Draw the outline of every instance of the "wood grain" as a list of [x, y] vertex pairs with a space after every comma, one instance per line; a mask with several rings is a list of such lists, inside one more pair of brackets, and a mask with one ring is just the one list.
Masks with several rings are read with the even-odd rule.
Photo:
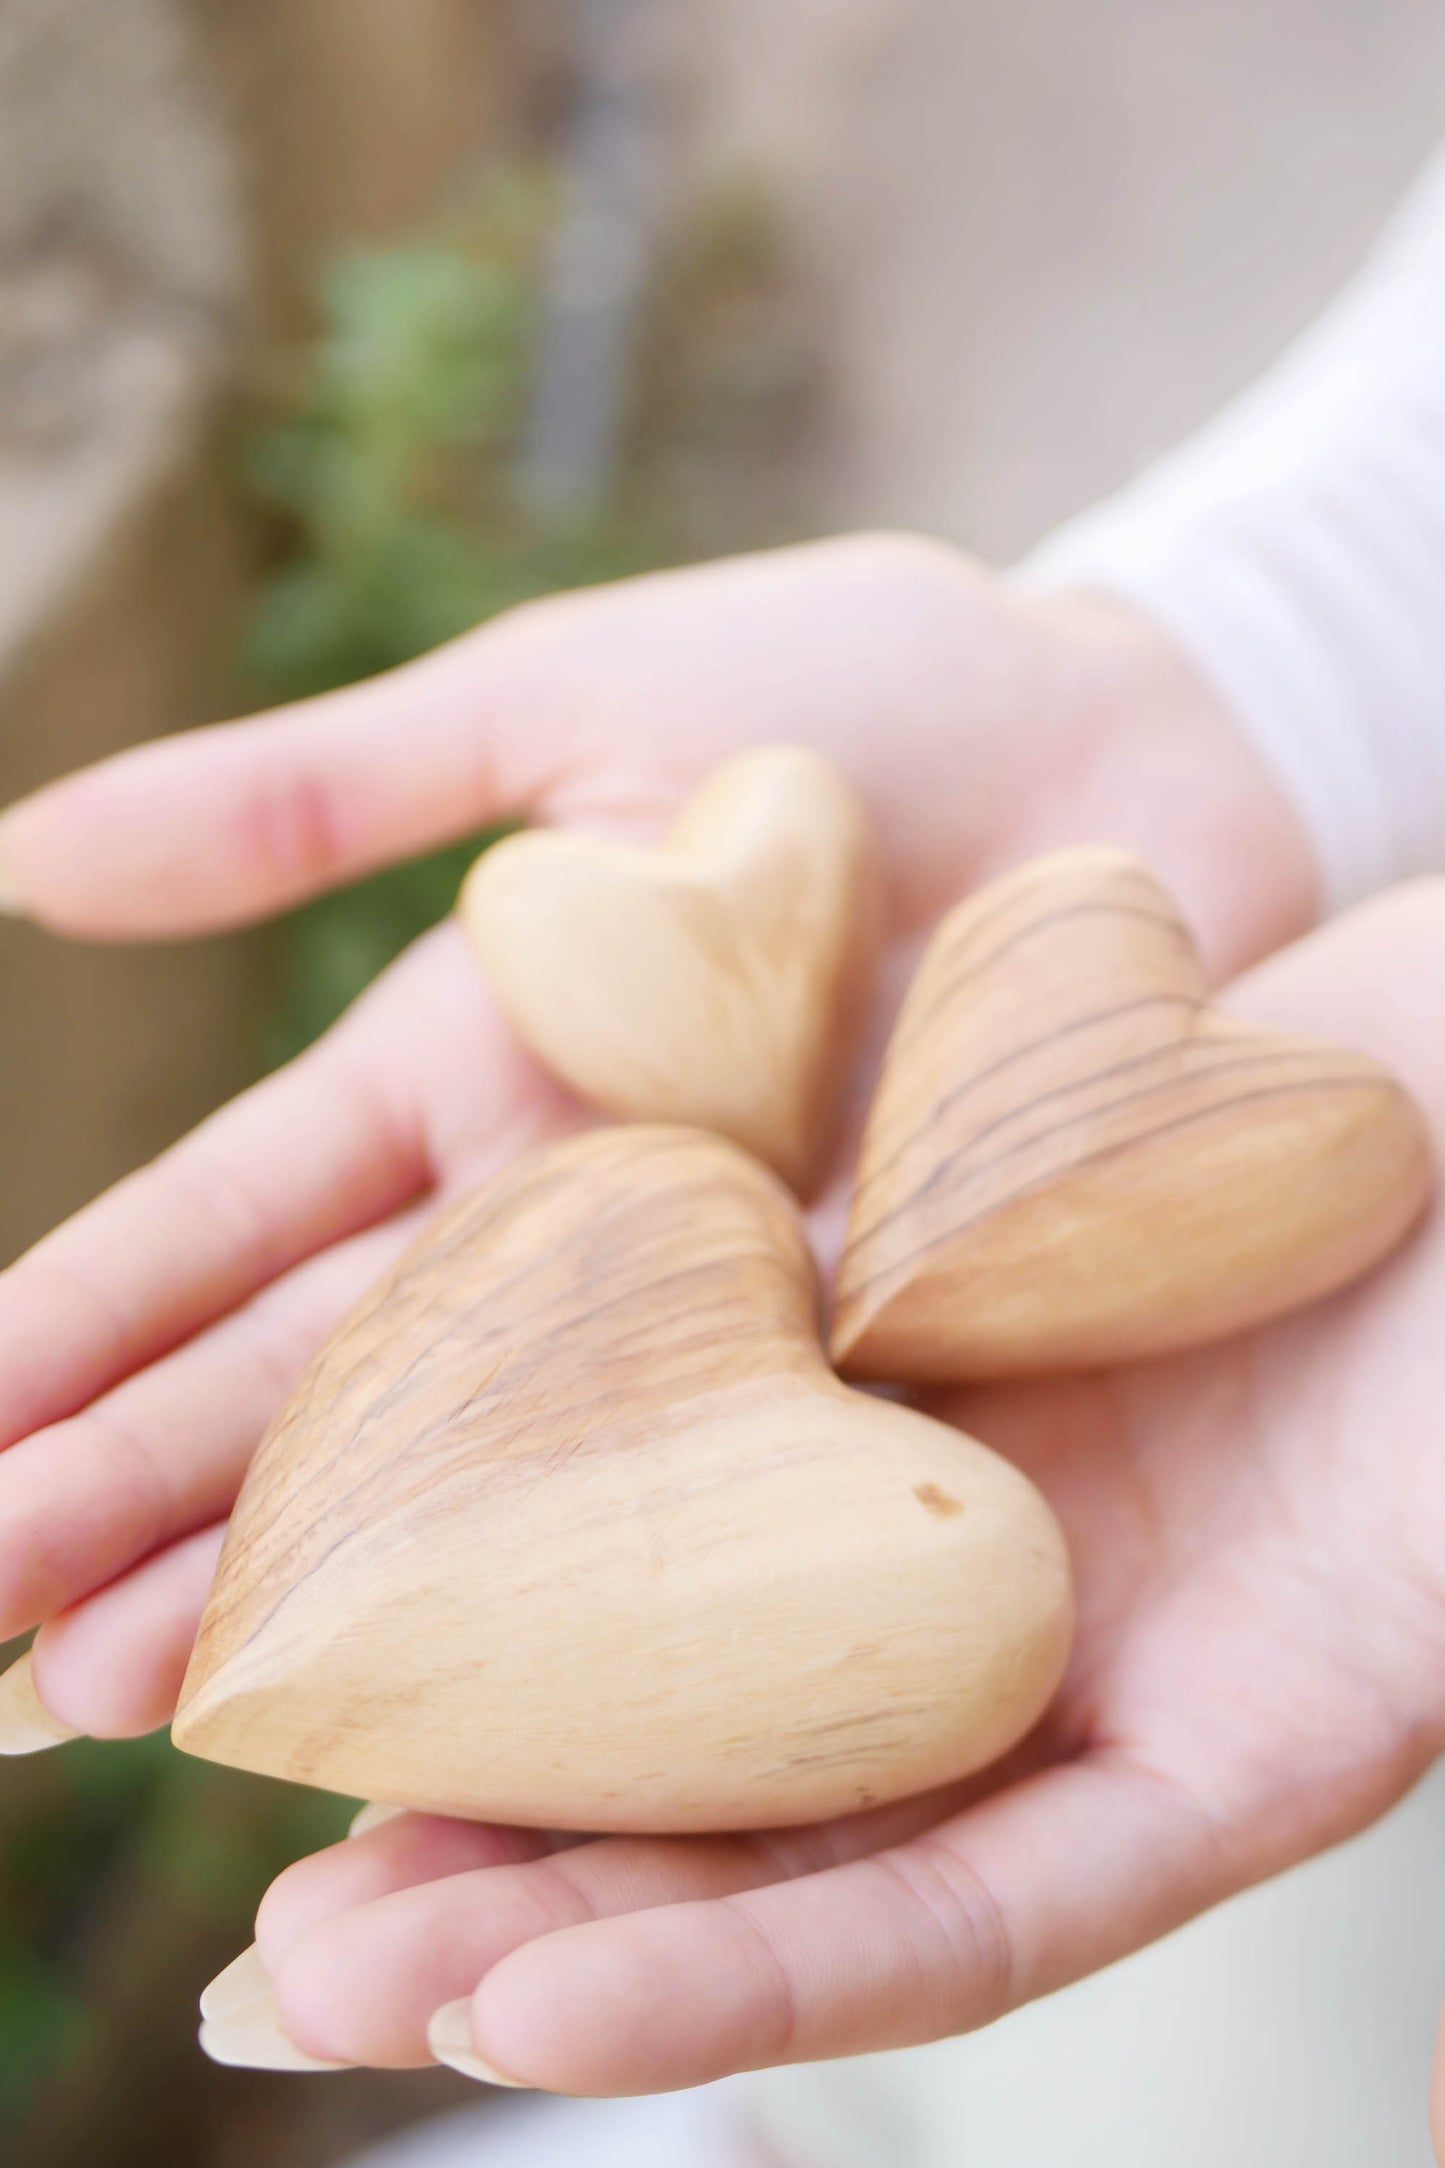
[[1064, 1665], [1071, 1621], [1063, 1540], [1043, 1499], [1011, 1466], [952, 1429], [839, 1384], [820, 1351], [813, 1266], [795, 1207], [780, 1183], [731, 1144], [692, 1131], [640, 1127], [596, 1131], [520, 1159], [440, 1222], [322, 1352], [259, 1452], [239, 1502], [181, 1701], [176, 1743], [209, 1758], [382, 1801], [510, 1822], [583, 1829], [692, 1830], [801, 1822], [914, 1792], [972, 1771], [1007, 1750], [1044, 1709]]
[[874, 976], [881, 916], [880, 880], [873, 838], [859, 798], [835, 768], [805, 749], [773, 746], [739, 756], [709, 778], [658, 851], [549, 831], [509, 837], [482, 857], [464, 886], [459, 910], [468, 935], [511, 1022], [539, 1058], [583, 1098], [621, 1119], [695, 1124], [743, 1143], [804, 1195], [812, 1190], [829, 1151], [853, 1045]]
[[1424, 1208], [1433, 1181], [1426, 1125], [1402, 1084], [1360, 1053], [1259, 1031], [1212, 1009], [1196, 950], [1175, 906], [1142, 863], [1114, 850], [1073, 850], [1031, 863], [963, 902], [940, 927], [902, 1009], [868, 1125], [836, 1296], [831, 1350], [847, 1375], [898, 1380], [957, 1380], [1117, 1362], [1207, 1341], [1273, 1317], [1341, 1286], [1394, 1248]]

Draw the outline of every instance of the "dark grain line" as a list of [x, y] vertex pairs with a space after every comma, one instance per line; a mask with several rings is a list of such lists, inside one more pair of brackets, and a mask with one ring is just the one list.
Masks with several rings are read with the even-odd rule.
[[[1122, 1106], [1214, 1077], [1294, 1062], [1316, 1065], [1338, 1059], [1332, 1049], [1302, 1045], [1290, 1048], [1278, 1047], [1232, 1058], [1201, 1062], [1136, 1091], [1117, 1095], [1029, 1135], [987, 1161], [986, 1168], [1076, 1126], [1106, 1117]], [[970, 1134], [950, 1156], [955, 1164], [965, 1160], [986, 1141], [1046, 1105], [1055, 1104], [1110, 1078], [1134, 1073], [1165, 1057], [1222, 1051], [1239, 1043], [1231, 1039], [1211, 1039], [1202, 1035], [1191, 1040], [1175, 1042], [1126, 1059], [1066, 1085], [1054, 1087], [998, 1115]]]
[[[1191, 995], [1155, 994], [1141, 997], [1081, 1016], [1017, 1047], [950, 1087], [925, 1114], [919, 1115], [910, 1123], [910, 1135], [855, 1184], [854, 1198], [863, 1196], [877, 1181], [885, 1177], [912, 1148], [917, 1136], [936, 1125], [974, 1090], [1002, 1074], [1017, 1063], [1090, 1030], [1157, 1007], [1183, 1007], [1195, 1014], [1208, 1008], [1205, 1002]], [[1182, 1032], [1145, 1056], [1130, 1057], [1135, 1061], [1187, 1045], [1187, 1038]], [[1079, 1088], [1098, 1077], [1106, 1076], [1129, 1065], [1125, 1062], [1092, 1071], [1089, 1076], [1079, 1080]]]
[[1170, 912], [1112, 901], [1088, 900], [1045, 913], [1008, 935], [981, 961], [965, 957], [962, 968], [931, 992], [929, 1004], [911, 1013], [906, 1007], [894, 1044], [900, 1052], [921, 1032], [931, 1028], [939, 1010], [964, 987], [991, 973], [1004, 958], [1052, 926], [1086, 917], [1124, 917], [1154, 924], [1174, 936], [1184, 946], [1190, 963], [1198, 970], [1193, 940], [1180, 918]]
[[[1106, 1164], [1164, 1136], [1216, 1119], [1222, 1110], [1274, 1099], [1337, 1090], [1357, 1083], [1379, 1088], [1399, 1089], [1371, 1071], [1356, 1071], [1314, 1080], [1304, 1080], [1244, 1093], [1157, 1125], [1071, 1161], [1065, 1170], [1054, 1167], [989, 1202], [977, 1212], [951, 1224], [938, 1235], [910, 1253], [850, 1281], [842, 1308], [852, 1309], [880, 1281], [903, 1273], [974, 1227], [1006, 1211], [1023, 1200], [1095, 1166]], [[883, 1221], [850, 1251], [845, 1266], [872, 1244]]]

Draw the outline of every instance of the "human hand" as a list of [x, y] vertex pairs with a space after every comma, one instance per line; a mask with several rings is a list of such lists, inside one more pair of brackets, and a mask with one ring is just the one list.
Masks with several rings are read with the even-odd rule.
[[[782, 738], [814, 744], [850, 771], [878, 815], [891, 882], [893, 985], [931, 923], [967, 887], [1028, 852], [1083, 838], [1134, 845], [1166, 869], [1219, 969], [1265, 950], [1309, 916], [1310, 878], [1305, 842], [1258, 762], [1160, 635], [1105, 603], [1025, 600], [935, 545], [864, 538], [571, 596], [515, 613], [411, 669], [291, 711], [147, 747], [27, 800], [0, 826], [0, 881], [33, 916], [62, 931], [130, 938], [236, 923], [513, 810], [614, 833], [654, 835], [706, 770], [745, 744]], [[33, 1673], [53, 1717], [104, 1736], [148, 1729], [170, 1715], [227, 1510], [261, 1429], [321, 1338], [427, 1213], [521, 1148], [582, 1117], [512, 1042], [451, 925], [422, 940], [318, 1047], [48, 1239], [0, 1280], [0, 1633], [44, 1622]]]
[[[890, 873], [894, 981], [911, 947], [965, 887], [1027, 852], [1082, 837], [1136, 844], [1168, 868], [1218, 967], [1263, 951], [1309, 916], [1305, 843], [1254, 756], [1158, 634], [1107, 604], [1026, 601], [939, 545], [867, 536], [560, 598], [507, 616], [411, 668], [294, 709], [157, 743], [49, 787], [0, 822], [0, 894], [60, 931], [118, 938], [181, 933], [251, 918], [511, 811], [633, 834], [656, 834], [704, 772], [745, 743], [805, 739], [849, 769], [879, 815]], [[424, 1214], [524, 1146], [579, 1118], [510, 1039], [452, 925], [418, 943], [320, 1045], [40, 1245], [0, 1280], [0, 1639], [47, 1620], [34, 1659], [51, 1715], [102, 1736], [148, 1729], [169, 1717], [228, 1508], [264, 1424], [315, 1347]]]
[[[759, 2065], [892, 2047], [976, 2027], [1127, 1952], [1229, 1894], [1347, 1836], [1388, 1808], [1445, 1745], [1445, 1466], [1438, 1447], [1445, 1369], [1436, 1322], [1445, 1302], [1445, 1217], [1437, 1213], [1414, 1243], [1374, 1276], [1317, 1308], [1216, 1348], [1109, 1374], [949, 1392], [930, 1406], [1003, 1451], [1039, 1482], [1063, 1520], [1075, 1564], [1080, 1611], [1075, 1659], [1051, 1715], [1010, 1765], [967, 1787], [822, 1828], [709, 1839], [597, 1839], [558, 1850], [550, 1837], [405, 1815], [287, 1871], [261, 1906], [257, 1942], [286, 2034], [324, 2061], [407, 2065], [436, 2049], [471, 2073], [586, 2095], [674, 2089]], [[1445, 1048], [1437, 1013], [1445, 883], [1382, 899], [1273, 961], [1230, 992], [1228, 1006], [1254, 1021], [1362, 1044], [1405, 1075], [1445, 1149]], [[254, 2011], [231, 2038], [257, 2046]]]

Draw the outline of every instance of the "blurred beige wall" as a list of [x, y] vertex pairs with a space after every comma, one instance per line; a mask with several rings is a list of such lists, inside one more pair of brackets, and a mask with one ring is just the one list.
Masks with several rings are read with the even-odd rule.
[[1436, 0], [1248, 0], [1190, 8], [1139, 0], [811, 0], [685, 0], [693, 78], [693, 147], [700, 164], [750, 164], [781, 177], [818, 280], [835, 382], [834, 453], [827, 517], [924, 524], [1005, 560], [1176, 439], [1255, 373], [1334, 290], [1445, 125], [1445, 11]]
[[431, 217], [451, 198], [470, 164], [511, 148], [521, 116], [516, 0], [264, 0], [174, 0], [212, 71], [212, 82], [238, 153], [239, 193], [247, 222], [251, 290], [267, 332], [305, 330], [315, 318], [318, 271], [340, 247], [395, 237]]

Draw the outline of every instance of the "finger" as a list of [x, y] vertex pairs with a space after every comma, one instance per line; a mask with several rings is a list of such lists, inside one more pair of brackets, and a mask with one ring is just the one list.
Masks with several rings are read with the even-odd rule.
[[32, 1648], [34, 1683], [44, 1706], [75, 1732], [107, 1740], [140, 1736], [167, 1724], [172, 1718], [219, 1554], [225, 1529], [216, 1525], [170, 1547], [117, 1582], [45, 1624]]
[[472, 1872], [544, 1857], [554, 1848], [554, 1839], [541, 1832], [405, 1812], [369, 1831], [299, 1861], [282, 1873], [268, 1890], [257, 1913], [256, 1942], [269, 1971], [276, 1973], [288, 1952], [316, 1926], [427, 1883], [448, 1882]]
[[[228, 1511], [254, 1447], [276, 1404], [331, 1325], [415, 1233], [418, 1215], [408, 1215], [303, 1267], [233, 1318], [60, 1431], [36, 1437], [0, 1460], [0, 1566], [13, 1557], [31, 1603], [37, 1595], [35, 1552], [45, 1554], [46, 1618], [24, 1663], [42, 1708], [69, 1733], [111, 1738], [136, 1736], [171, 1721], [208, 1592], [223, 1534], [221, 1525], [196, 1525]], [[19, 1467], [30, 1489], [28, 1522], [6, 1495], [7, 1478]], [[207, 1431], [219, 1409], [220, 1429]]]
[[[309, 1880], [295, 1883], [284, 1874], [270, 1892], [258, 1922], [258, 1939], [211, 1981], [199, 1999], [203, 2021], [199, 2044], [214, 2061], [248, 2068], [321, 2070], [346, 2067], [339, 2059], [310, 2057], [285, 2031], [270, 1972], [287, 1936], [303, 1932], [319, 1893], [324, 1902], [360, 1903], [401, 1880], [529, 1858], [546, 1849], [551, 1840], [536, 1832], [468, 1824], [395, 1811], [358, 1836], [355, 1823], [351, 1839], [303, 1864], [314, 1870]], [[363, 1810], [358, 1822], [381, 1811], [374, 1807]]]
[[1438, 1029], [1441, 948], [1445, 938], [1445, 881], [1438, 879], [1412, 882], [1367, 901], [1251, 971], [1228, 989], [1223, 999], [1231, 1011], [1265, 1026], [1344, 1039], [1398, 1070], [1440, 1130], [1445, 1133], [1445, 1034]]
[[[487, 1970], [470, 2003], [470, 2040], [478, 2061], [510, 2082], [581, 2095], [642, 2093], [695, 2085], [738, 2070], [902, 2046], [973, 2028], [1110, 1961], [1180, 1922], [1227, 1887], [1228, 1869], [1195, 1810], [1170, 1784], [1121, 1757], [1100, 1756], [1048, 1772], [905, 1845], [794, 1881], [572, 1926], [527, 1942]], [[309, 2048], [330, 2037], [324, 2011], [293, 1995], [289, 1966], [281, 1973], [289, 2023]]]
[[528, 760], [539, 750], [535, 716], [508, 732], [499, 726], [509, 709], [504, 636], [480, 634], [382, 677], [249, 720], [210, 727], [141, 746], [44, 788], [6, 813], [0, 835], [5, 882], [29, 915], [59, 931], [95, 938], [140, 938], [220, 928], [273, 911], [395, 859], [464, 835], [504, 811], [521, 810], [532, 796]]
[[413, 1211], [323, 1254], [274, 1283], [250, 1303], [77, 1415], [27, 1438], [0, 1457], [0, 1639], [7, 1639], [79, 1602], [167, 1544], [228, 1515], [260, 1436], [318, 1346], [357, 1299], [414, 1235], [425, 1214]]
[[[405, 667], [348, 688], [248, 719], [156, 741], [64, 778], [10, 809], [0, 828], [0, 874], [25, 912], [59, 931], [101, 938], [130, 938], [209, 930], [252, 919], [535, 805], [555, 778], [565, 733], [554, 678], [566, 675], [565, 651], [547, 668], [547, 649], [566, 646], [567, 600], [507, 617]], [[531, 639], [527, 628], [546, 608], [558, 619], [558, 642]]]
[[314, 1049], [224, 1109], [155, 1163], [130, 1177], [46, 1239], [0, 1277], [0, 1448], [70, 1415], [306, 1257], [384, 1218], [412, 1200], [452, 1153], [465, 1122], [478, 1157], [514, 1146], [552, 1118], [551, 1102], [485, 996], [454, 927], [446, 925], [416, 944]]
[[[765, 1872], [761, 1855], [739, 1840], [678, 1840], [602, 1840], [556, 1856], [509, 1868], [490, 1866], [396, 1889], [323, 1917], [274, 1956], [277, 1931], [269, 1911], [257, 1934], [274, 1979], [286, 2030], [314, 2052], [313, 2040], [326, 2040], [326, 2056], [386, 2068], [428, 2063], [427, 2025], [436, 2008], [471, 1990], [488, 1967], [524, 1942], [598, 1916], [748, 1887]], [[361, 1883], [355, 1869], [344, 1880]]]
[[288, 2025], [311, 2051], [331, 2058], [395, 2067], [428, 2061], [427, 2026], [436, 2008], [473, 1988], [484, 1972], [525, 1943], [586, 1922], [691, 1900], [711, 1899], [817, 1869], [922, 1827], [940, 1812], [937, 1795], [814, 1828], [715, 1838], [605, 1838], [558, 1850], [555, 1841], [533, 1840], [534, 1855], [522, 1864], [500, 1867], [489, 1857], [466, 1870], [467, 1845], [495, 1840], [445, 1824], [389, 1825], [369, 1840], [367, 1858], [322, 1855], [288, 1870], [263, 1904], [257, 1934]]
[[863, 666], [871, 676], [938, 688], [938, 656], [959, 654], [960, 593], [973, 594], [950, 554], [926, 544], [853, 537], [632, 580], [526, 604], [403, 670], [263, 716], [163, 740], [61, 781], [11, 809], [0, 828], [0, 886], [17, 905], [59, 930], [119, 938], [203, 930], [243, 922], [504, 817], [540, 810], [631, 829], [651, 826], [695, 776], [743, 742], [807, 730], [819, 708], [831, 721], [858, 698], [859, 656], [808, 634], [820, 608], [835, 622], [840, 596], [858, 601]]
[[323, 1045], [229, 1106], [156, 1162], [126, 1180], [35, 1247], [0, 1279], [0, 1446], [73, 1413], [92, 1397], [224, 1312], [300, 1259], [399, 1207], [418, 1192], [428, 1174], [421, 1135], [344, 1038]]

